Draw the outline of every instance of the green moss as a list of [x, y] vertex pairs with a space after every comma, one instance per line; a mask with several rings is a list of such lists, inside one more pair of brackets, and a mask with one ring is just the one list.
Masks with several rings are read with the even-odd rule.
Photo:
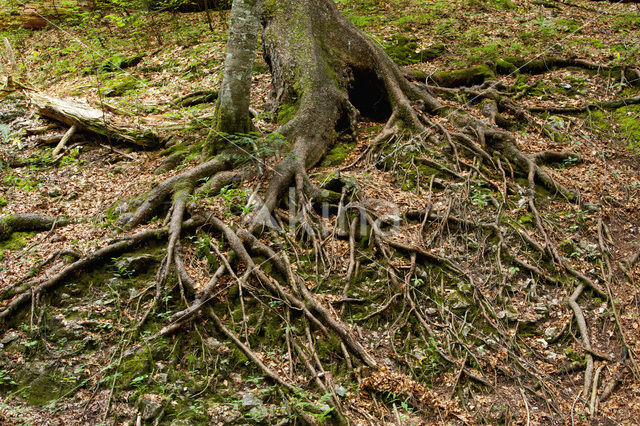
[[18, 382], [20, 386], [25, 386], [20, 396], [31, 405], [38, 406], [43, 406], [52, 401], [57, 399], [74, 388], [77, 379], [61, 375], [56, 372], [52, 372], [47, 368], [43, 368], [42, 374], [38, 374], [31, 372], [23, 376]]
[[116, 386], [119, 388], [126, 388], [131, 387], [133, 380], [144, 375], [149, 373], [153, 364], [153, 359], [150, 352], [146, 348], [143, 352], [135, 354], [130, 358], [123, 360], [121, 364], [114, 370], [114, 374], [117, 370]]
[[640, 105], [632, 105], [617, 109], [611, 112], [607, 112], [599, 110], [590, 111], [591, 122], [599, 129], [604, 132], [609, 132], [614, 131], [620, 138], [628, 143], [627, 147], [632, 150], [640, 153]]
[[110, 72], [135, 66], [142, 61], [144, 55], [135, 55], [126, 57], [118, 54], [102, 62], [100, 67], [103, 71]]
[[511, 63], [506, 60], [500, 59], [499, 58], [496, 62], [496, 70], [497, 74], [504, 75], [508, 75], [517, 72], [517, 67]]
[[29, 239], [36, 234], [33, 232], [15, 232], [10, 235], [8, 239], [0, 242], [0, 253], [4, 251], [15, 251], [20, 250], [26, 246]]
[[495, 78], [495, 74], [488, 65], [479, 65], [473, 67], [451, 71], [440, 72], [433, 75], [432, 77], [435, 82], [441, 86], [448, 87], [471, 86], [481, 84], [486, 80]]
[[141, 81], [137, 78], [130, 75], [121, 75], [123, 76], [118, 76], [109, 82], [102, 88], [100, 90], [101, 94], [106, 97], [116, 97], [124, 95], [127, 92], [138, 88], [142, 86]]
[[340, 143], [335, 146], [326, 154], [322, 164], [323, 167], [334, 166], [341, 164], [348, 156], [355, 147], [355, 141], [350, 143]]
[[385, 51], [394, 61], [400, 65], [407, 65], [422, 62], [429, 61], [441, 56], [445, 53], [445, 48], [444, 44], [435, 44], [424, 50], [418, 51], [418, 39], [415, 37], [410, 37], [403, 34], [397, 34], [388, 38], [383, 45]]
[[281, 125], [285, 124], [295, 117], [297, 113], [299, 108], [299, 102], [293, 102], [295, 103], [281, 105], [278, 110], [277, 119], [277, 124]]
[[614, 112], [614, 119], [619, 127], [620, 131], [628, 138], [628, 148], [640, 153], [640, 105], [634, 105], [632, 106], [624, 107], [619, 109]]

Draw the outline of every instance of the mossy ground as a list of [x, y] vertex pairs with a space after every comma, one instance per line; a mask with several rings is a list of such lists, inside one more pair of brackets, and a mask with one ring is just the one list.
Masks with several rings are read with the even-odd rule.
[[[131, 421], [144, 394], [158, 395], [166, 408], [162, 423], [205, 424], [213, 422], [266, 423], [298, 418], [293, 407], [319, 414], [311, 392], [283, 398], [244, 355], [209, 323], [200, 317], [171, 338], [150, 339], [183, 304], [176, 278], [171, 279], [172, 290], [139, 335], [145, 345], [132, 352], [131, 330], [145, 303], [138, 304], [137, 294], [152, 285], [154, 270], [131, 278], [108, 263], [43, 295], [34, 316], [40, 335], [33, 334], [28, 307], [7, 325], [21, 336], [2, 350], [3, 363], [14, 384], [0, 378], [7, 405], [23, 402], [55, 411], [75, 402], [73, 413], [81, 413], [94, 391], [103, 405], [88, 403], [94, 419], [101, 419], [111, 388], [114, 407], [110, 415], [117, 421]], [[120, 88], [106, 101], [127, 116], [155, 120], [173, 145], [161, 152], [145, 153], [128, 152], [135, 160], [109, 153], [108, 149], [83, 150], [65, 165], [1, 170], [9, 213], [19, 206], [78, 214], [77, 205], [84, 205], [87, 221], [76, 231], [56, 230], [57, 248], [69, 247], [89, 253], [93, 241], [107, 241], [119, 232], [117, 207], [124, 199], [132, 208], [159, 178], [153, 172], [168, 155], [185, 155], [176, 168], [162, 170], [162, 179], [195, 163], [213, 114], [213, 104], [177, 108], [172, 102], [188, 92], [215, 88], [220, 79], [226, 30], [221, 24], [210, 31], [202, 14], [158, 14], [154, 23], [135, 15], [122, 17], [127, 26], [95, 27], [97, 34], [86, 31], [92, 23], [62, 22], [62, 28], [71, 35], [63, 50], [54, 30], [38, 33], [4, 32], [21, 56], [21, 78], [57, 94], [80, 96], [97, 102], [106, 90]], [[436, 348], [449, 345], [456, 356], [478, 371], [491, 371], [492, 353], [503, 354], [497, 329], [516, 334], [516, 348], [544, 366], [577, 362], [584, 367], [584, 352], [568, 332], [552, 345], [540, 344], [544, 329], [570, 319], [561, 306], [574, 282], [560, 275], [561, 289], [534, 282], [526, 271], [509, 263], [497, 279], [484, 268], [496, 254], [497, 238], [479, 230], [460, 232], [428, 223], [429, 249], [477, 273], [490, 277], [481, 289], [494, 298], [501, 321], [488, 325], [475, 293], [439, 265], [419, 264], [415, 279], [408, 283], [437, 332], [447, 336], [440, 341], [423, 337], [423, 328], [403, 302], [393, 303], [383, 314], [361, 321], [398, 292], [389, 282], [390, 265], [371, 244], [367, 229], [357, 240], [360, 263], [346, 295], [356, 302], [334, 303], [345, 287], [342, 273], [325, 278], [314, 269], [314, 252], [304, 243], [297, 250], [296, 272], [315, 285], [314, 293], [358, 328], [383, 358], [399, 364], [402, 371], [435, 388], [456, 376], [460, 367], [440, 358]], [[625, 41], [639, 35], [637, 16], [616, 5], [610, 17], [569, 9], [562, 12], [515, 1], [342, 1], [338, 2], [348, 16], [423, 79], [441, 70], [455, 77], [473, 70], [472, 78], [500, 78], [532, 106], [637, 94], [638, 90], [602, 73], [558, 70], [548, 76], [517, 75], [508, 56], [530, 57], [543, 51], [589, 57], [596, 61], [631, 65], [638, 62], [639, 49]], [[583, 190], [589, 201], [608, 205], [606, 212], [619, 221], [613, 237], [629, 252], [619, 229], [634, 229], [639, 188], [631, 168], [620, 167], [620, 156], [608, 136], [613, 133], [617, 144], [638, 149], [638, 107], [627, 107], [612, 112], [594, 111], [579, 120], [550, 114], [536, 116], [532, 125], [518, 123], [523, 150], [568, 149], [579, 151], [584, 162], [554, 165], [553, 174]], [[433, 155], [447, 148], [406, 143], [385, 147], [384, 154], [391, 154], [383, 170], [349, 170], [343, 178], [354, 184], [348, 189], [413, 206], [427, 194], [433, 177], [433, 203], [441, 214], [450, 201], [468, 218], [495, 222], [490, 198], [502, 196], [493, 187], [455, 178], [414, 160], [425, 155], [455, 170], [451, 155]], [[249, 345], [265, 360], [280, 367], [287, 356], [282, 331], [290, 325], [280, 315], [284, 308], [279, 300], [257, 300], [245, 295]], [[537, 197], [543, 217], [558, 238], [568, 235], [579, 241], [593, 240], [598, 210], [565, 204], [558, 196], [538, 186]], [[193, 271], [198, 267], [210, 274], [220, 265], [210, 244], [224, 244], [201, 229], [192, 238], [181, 240]], [[528, 181], [516, 172], [516, 190], [497, 224], [535, 233], [534, 217], [522, 206]], [[362, 395], [341, 357], [338, 340], [319, 338], [316, 349], [336, 381], [349, 389], [350, 395]], [[0, 246], [12, 263], [29, 263], [23, 272], [44, 259], [43, 242], [16, 260], [21, 250], [38, 239], [37, 235], [16, 233]], [[241, 338], [243, 314], [237, 286], [220, 293], [214, 310]], [[362, 140], [335, 145], [324, 158], [321, 168], [341, 167], [361, 153]], [[517, 387], [513, 389], [514, 401], [506, 393], [496, 416], [485, 411], [487, 422], [498, 422], [514, 413], [525, 414]], [[608, 309], [599, 314], [603, 301], [580, 302], [589, 307], [589, 319], [600, 329], [615, 332]], [[260, 110], [267, 92], [266, 63], [258, 63], [252, 105]], [[246, 392], [260, 392], [267, 414], [242, 412], [241, 399]], [[599, 266], [587, 247], [572, 243], [566, 255], [572, 263], [585, 260], [591, 270]], [[463, 376], [454, 392], [463, 401], [487, 390]], [[215, 208], [235, 225], [240, 218], [219, 199], [202, 197], [198, 201]], [[140, 54], [144, 56], [138, 65], [116, 72], [108, 65]], [[579, 373], [548, 382], [569, 389], [579, 389]], [[518, 255], [551, 269], [550, 263], [524, 245]], [[87, 189], [109, 179], [118, 186], [107, 195]], [[286, 123], [296, 112], [295, 103], [282, 108], [277, 122]], [[346, 241], [338, 242], [343, 249], [330, 259], [346, 269]], [[471, 96], [451, 99], [476, 114]], [[45, 190], [53, 184], [63, 186], [53, 204]], [[391, 262], [402, 272], [410, 268], [406, 258], [394, 257]], [[362, 125], [364, 136], [380, 131], [382, 123]], [[548, 145], [536, 129], [547, 128], [554, 136]], [[258, 119], [259, 131], [269, 132], [276, 125]], [[267, 273], [274, 273], [264, 258], [255, 259]], [[138, 250], [162, 256], [161, 246]], [[386, 395], [386, 403], [402, 407], [396, 396]], [[399, 416], [411, 416], [415, 408], [398, 408]], [[461, 161], [473, 164], [473, 157], [461, 151]], [[168, 205], [149, 226], [158, 226]], [[419, 220], [412, 235], [397, 235], [403, 240], [418, 234]], [[218, 25], [226, 20], [224, 13], [215, 15]], [[89, 172], [102, 166], [105, 176]], [[436, 46], [438, 55], [423, 55]], [[625, 205], [623, 212], [607, 203]], [[297, 327], [310, 325], [298, 317]], [[47, 150], [35, 151], [43, 159]], [[556, 47], [559, 37], [568, 41]], [[601, 157], [607, 158], [604, 174]]]

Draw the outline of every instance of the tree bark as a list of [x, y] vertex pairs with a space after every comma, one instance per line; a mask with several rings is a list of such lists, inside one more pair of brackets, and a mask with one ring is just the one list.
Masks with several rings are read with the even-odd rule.
[[[234, 0], [230, 16], [229, 33], [222, 84], [218, 96], [218, 105], [216, 115], [215, 127], [217, 131], [229, 134], [245, 133], [249, 132], [249, 105], [252, 73], [258, 34], [261, 5], [261, 0]], [[215, 141], [219, 138], [215, 136], [209, 140]], [[207, 147], [212, 152], [212, 147]]]
[[318, 163], [329, 147], [341, 138], [350, 138], [355, 135], [357, 120], [362, 115], [381, 121], [388, 120], [388, 125], [416, 130], [423, 128], [413, 111], [412, 102], [422, 103], [427, 111], [434, 111], [442, 106], [432, 95], [418, 89], [404, 77], [404, 73], [379, 46], [371, 40], [342, 15], [332, 0], [299, 1], [295, 0], [268, 0], [263, 3], [263, 54], [273, 76], [268, 108], [271, 113], [278, 115], [279, 131], [291, 142], [291, 153], [277, 167], [276, 174], [267, 192], [264, 206], [256, 217], [257, 221], [266, 220], [266, 213], [274, 208], [281, 194], [294, 179], [298, 188], [310, 186], [305, 171]]

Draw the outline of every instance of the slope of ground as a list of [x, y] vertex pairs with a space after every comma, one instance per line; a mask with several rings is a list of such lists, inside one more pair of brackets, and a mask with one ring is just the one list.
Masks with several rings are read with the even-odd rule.
[[[511, 99], [518, 108], [502, 109], [495, 120], [511, 131], [523, 153], [571, 152], [546, 162], [544, 168], [558, 183], [581, 192], [581, 202], [570, 202], [539, 184], [530, 195], [526, 175], [494, 156], [491, 168], [448, 138], [458, 130], [452, 119], [437, 116], [428, 136], [400, 138], [377, 152], [370, 144], [385, 123], [360, 121], [358, 138], [336, 145], [310, 174], [314, 182], [349, 199], [329, 206], [313, 205], [303, 226], [265, 233], [260, 239], [288, 257], [315, 297], [384, 366], [374, 372], [349, 353], [342, 343], [264, 289], [240, 276], [223, 275], [209, 298], [216, 314], [265, 366], [297, 387], [292, 393], [282, 389], [205, 314], [173, 333], [161, 334], [187, 302], [179, 277], [141, 330], [136, 325], [153, 298], [156, 270], [166, 251], [165, 243], [157, 238], [77, 272], [53, 289], [35, 294], [2, 324], [0, 344], [0, 417], [4, 424], [130, 424], [140, 421], [174, 424], [284, 424], [336, 422], [338, 411], [358, 424], [637, 424], [640, 420], [639, 354], [640, 114], [639, 96], [640, 24], [638, 5], [583, 1], [341, 1], [342, 11], [451, 106], [484, 121], [489, 91]], [[3, 310], [11, 303], [14, 286], [52, 277], [73, 261], [127, 235], [163, 229], [170, 202], [136, 230], [123, 229], [122, 220], [157, 183], [198, 165], [201, 145], [212, 125], [215, 96], [189, 105], [184, 96], [217, 90], [222, 76], [227, 12], [212, 13], [211, 30], [205, 14], [103, 11], [52, 21], [44, 31], [5, 30], [12, 52], [5, 50], [3, 64], [23, 84], [54, 96], [79, 99], [133, 123], [138, 120], [154, 127], [163, 138], [163, 150], [143, 151], [84, 133], [72, 139], [59, 159], [50, 154], [65, 127], [34, 114], [27, 101], [28, 90], [9, 93], [0, 104], [0, 218], [29, 212], [73, 220], [40, 232], [15, 232], [0, 242], [0, 287]], [[197, 192], [187, 200], [193, 217], [218, 217], [235, 228], [253, 211], [246, 199], [263, 192], [274, 164], [286, 155], [286, 142], [270, 135], [290, 111], [268, 111], [270, 74], [258, 51], [252, 97], [257, 133], [233, 140], [245, 154], [235, 160], [246, 172], [242, 180], [226, 186], [215, 196]], [[204, 288], [223, 263], [244, 264], [228, 249], [228, 239], [205, 225], [180, 240], [184, 266], [197, 290]], [[346, 237], [338, 206], [378, 219], [384, 241], [362, 219], [355, 238]], [[471, 84], [446, 88], [452, 71], [474, 67]], [[570, 66], [552, 66], [552, 58], [572, 58]], [[270, 271], [275, 268], [263, 253], [258, 266]], [[523, 72], [534, 60], [543, 62], [541, 71]], [[290, 219], [283, 204], [277, 217], [284, 224]], [[585, 371], [594, 372], [592, 384], [585, 388]], [[595, 104], [625, 98], [622, 105]], [[56, 124], [43, 133], [29, 130]], [[588, 329], [587, 346], [579, 317]]]

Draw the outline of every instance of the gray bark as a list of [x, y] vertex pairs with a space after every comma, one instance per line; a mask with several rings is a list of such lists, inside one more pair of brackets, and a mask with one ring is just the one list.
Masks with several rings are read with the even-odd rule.
[[222, 85], [219, 94], [216, 125], [218, 131], [231, 134], [240, 133], [246, 133], [249, 129], [249, 107], [252, 71], [256, 49], [259, 24], [259, 18], [261, 11], [261, 0], [234, 0], [230, 16], [229, 33]]

